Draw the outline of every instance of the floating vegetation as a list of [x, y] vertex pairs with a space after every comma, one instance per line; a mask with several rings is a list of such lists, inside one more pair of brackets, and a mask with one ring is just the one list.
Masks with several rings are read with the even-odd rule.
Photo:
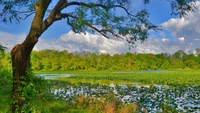
[[154, 84], [159, 84], [164, 85], [162, 84], [169, 85], [188, 85], [186, 86], [200, 85], [200, 71], [187, 70], [183, 70], [179, 71], [178, 70], [174, 71], [170, 71], [154, 70], [150, 70], [146, 71], [119, 71], [121, 72], [115, 71], [73, 71], [69, 73], [74, 75], [75, 76], [65, 77], [61, 78], [63, 77], [58, 78], [58, 80], [69, 81], [73, 81], [83, 82], [78, 80], [101, 80], [106, 81], [104, 80], [115, 82], [115, 81], [128, 82], [136, 83], [149, 84], [153, 85]]
[[141, 111], [147, 111], [151, 113], [160, 112], [162, 112], [167, 109], [171, 109], [171, 111], [184, 112], [200, 112], [200, 86], [173, 86], [163, 85], [153, 85], [148, 87], [144, 86], [115, 86], [113, 85], [109, 86], [97, 84], [83, 83], [73, 83], [61, 81], [51, 81], [50, 79], [49, 84], [49, 90], [52, 95], [56, 98], [61, 98], [66, 100], [67, 102], [72, 103], [75, 99], [75, 98], [80, 96], [82, 95], [86, 97], [93, 97], [99, 99], [103, 97], [109, 99], [110, 92], [111, 93], [119, 100], [123, 102], [123, 104], [127, 104], [136, 103], [141, 107]]

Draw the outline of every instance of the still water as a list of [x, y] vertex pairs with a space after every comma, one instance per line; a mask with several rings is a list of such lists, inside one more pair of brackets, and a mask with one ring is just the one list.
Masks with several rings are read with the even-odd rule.
[[[68, 102], [72, 102], [71, 101], [78, 96], [82, 95], [90, 97], [94, 97], [99, 98], [103, 96], [105, 97], [108, 96], [109, 92], [111, 91], [117, 99], [121, 100], [124, 104], [134, 103], [135, 102], [139, 104], [144, 109], [148, 111], [149, 113], [162, 112], [162, 108], [161, 105], [166, 104], [172, 108], [176, 109], [180, 112], [191, 113], [200, 113], [200, 86], [187, 86], [181, 87], [177, 86], [157, 85], [146, 85], [138, 83], [130, 82], [118, 81], [104, 80], [76, 79], [70, 79], [70, 78], [66, 81], [57, 81], [57, 83], [51, 86], [50, 85], [50, 90], [51, 94], [55, 96], [56, 98], [60, 98], [64, 99]], [[73, 76], [74, 75], [66, 74], [41, 74], [35, 76], [41, 76], [45, 78], [46, 79], [54, 79], [59, 80], [60, 78]]]

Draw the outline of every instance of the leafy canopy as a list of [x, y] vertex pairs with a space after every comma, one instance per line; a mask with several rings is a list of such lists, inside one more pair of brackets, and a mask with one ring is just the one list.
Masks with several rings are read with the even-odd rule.
[[[48, 8], [45, 12], [45, 17], [41, 20], [48, 20], [48, 17], [53, 16], [50, 14], [54, 14], [54, 19], [52, 23], [46, 23], [50, 25], [54, 22], [65, 18], [67, 23], [75, 33], [86, 32], [94, 33], [95, 31], [108, 38], [112, 36], [122, 39], [127, 41], [129, 45], [133, 45], [135, 41], [139, 40], [143, 41], [148, 38], [148, 31], [153, 30], [157, 31], [159, 28], [151, 23], [148, 19], [149, 15], [148, 11], [145, 9], [143, 9], [138, 12], [133, 11], [130, 3], [135, 1], [131, 0], [59, 0], [58, 2], [54, 0], [47, 0], [42, 4], [48, 6]], [[36, 6], [45, 1], [41, 0], [0, 0], [0, 5], [3, 6], [3, 10], [0, 13], [0, 17], [3, 22], [13, 22], [14, 19], [17, 22], [28, 17], [36, 12]], [[173, 14], [181, 16], [185, 16], [189, 11], [194, 11], [195, 7], [195, 0], [165, 0], [171, 3], [172, 13]], [[151, 0], [143, 0], [144, 4], [149, 4]]]

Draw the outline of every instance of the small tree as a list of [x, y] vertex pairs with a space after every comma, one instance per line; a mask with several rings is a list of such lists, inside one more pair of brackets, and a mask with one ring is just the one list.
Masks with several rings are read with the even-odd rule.
[[[0, 46], [0, 61], [1, 63], [3, 56], [4, 58], [5, 52], [6, 47], [5, 47], [1, 45]], [[1, 69], [1, 64], [0, 67]]]
[[[17, 44], [11, 51], [12, 58], [13, 76], [13, 80], [12, 97], [14, 101], [11, 107], [12, 112], [22, 112], [22, 107], [29, 101], [26, 99], [22, 99], [23, 95], [21, 88], [25, 87], [29, 79], [28, 73], [27, 72], [30, 68], [30, 55], [33, 48], [38, 41], [38, 38], [55, 22], [60, 20], [65, 19], [67, 23], [75, 33], [86, 32], [94, 33], [94, 31], [99, 33], [108, 39], [111, 36], [125, 40], [131, 46], [138, 40], [143, 41], [148, 38], [148, 30], [157, 30], [157, 27], [150, 22], [149, 23], [148, 17], [149, 15], [146, 9], [140, 11], [135, 13], [131, 13], [131, 0], [69, 0], [57, 0], [57, 3], [53, 2], [53, 0], [0, 0], [0, 5], [4, 7], [0, 15], [3, 22], [11, 22], [15, 19], [18, 23], [21, 19], [25, 19], [30, 15], [34, 14], [30, 30], [26, 38], [21, 44]], [[188, 11], [193, 10], [194, 3], [192, 1], [196, 0], [166, 0], [171, 3], [172, 13], [178, 15], [182, 16], [186, 15]], [[151, 0], [143, 0], [144, 4], [148, 4]], [[117, 11], [123, 12], [123, 14], [116, 14]], [[55, 6], [52, 8], [49, 7], [50, 3]], [[73, 7], [74, 11], [69, 10], [70, 7]]]
[[6, 47], [5, 47], [1, 45], [0, 46], [0, 52], [3, 53], [5, 52]]

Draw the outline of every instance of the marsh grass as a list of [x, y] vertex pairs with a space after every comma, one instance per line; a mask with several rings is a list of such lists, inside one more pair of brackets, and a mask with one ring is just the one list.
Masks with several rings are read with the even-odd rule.
[[[92, 113], [96, 112], [97, 113], [135, 113], [140, 112], [142, 105], [136, 103], [124, 104], [115, 97], [111, 91], [108, 96], [104, 97], [103, 96], [99, 98], [93, 97], [88, 97], [81, 95], [77, 97], [70, 103], [66, 102], [66, 100], [54, 98], [51, 94], [50, 96], [48, 91], [41, 93], [46, 93], [36, 97], [31, 101], [33, 105], [30, 110], [37, 113]], [[158, 72], [130, 71], [126, 72], [112, 71], [77, 71], [47, 72], [51, 74], [54, 73], [58, 73], [62, 74], [64, 73], [76, 75], [68, 78], [61, 78], [57, 85], [62, 86], [60, 82], [64, 82], [66, 80], [74, 80], [74, 81], [83, 79], [88, 80], [116, 81], [133, 82], [138, 82], [146, 84], [156, 84], [179, 85], [200, 85], [200, 71], [187, 70], [178, 70], [174, 71], [164, 71]], [[5, 113], [9, 111], [9, 97], [11, 93], [12, 81], [12, 77], [10, 72], [5, 70], [0, 70], [0, 113]], [[172, 107], [167, 104], [163, 104], [161, 107], [163, 111], [176, 112], [176, 109]], [[177, 95], [183, 94], [179, 92], [185, 89], [178, 88], [173, 90], [177, 91]], [[37, 82], [36, 87], [36, 88], [40, 88], [42, 84]], [[53, 87], [55, 85], [47, 80], [47, 87], [50, 83]], [[44, 83], [42, 87], [44, 88], [46, 87]], [[36, 72], [39, 73], [48, 73], [46, 72]], [[196, 87], [197, 91], [199, 90], [199, 87]], [[78, 85], [75, 82], [74, 85]], [[152, 93], [152, 87], [150, 91]], [[198, 95], [197, 93], [193, 95]], [[39, 81], [38, 79], [35, 81]], [[107, 87], [102, 87], [105, 88]]]
[[82, 96], [77, 97], [75, 101], [73, 103], [74, 108], [73, 108], [68, 111], [73, 111], [78, 109], [79, 110], [86, 111], [83, 113], [137, 113], [138, 110], [139, 112], [139, 108], [137, 104], [136, 103], [132, 103], [128, 105], [126, 105], [122, 104], [122, 102], [116, 99], [113, 94], [110, 93], [108, 98], [106, 98], [102, 97], [98, 99], [93, 97], [86, 97], [82, 95]]
[[126, 72], [118, 71], [71, 71], [45, 72], [35, 72], [38, 73], [52, 73], [50, 74], [57, 73], [65, 73], [74, 75], [76, 76], [71, 76], [67, 78], [66, 77], [60, 78], [59, 79], [59, 80], [75, 82], [89, 82], [91, 83], [95, 81], [95, 83], [102, 80], [102, 81], [110, 83], [109, 81], [114, 82], [121, 82], [147, 84], [151, 85], [156, 84], [175, 85], [187, 85], [185, 86], [194, 85], [200, 85], [200, 70], [167, 70], [163, 71], [124, 71]]

